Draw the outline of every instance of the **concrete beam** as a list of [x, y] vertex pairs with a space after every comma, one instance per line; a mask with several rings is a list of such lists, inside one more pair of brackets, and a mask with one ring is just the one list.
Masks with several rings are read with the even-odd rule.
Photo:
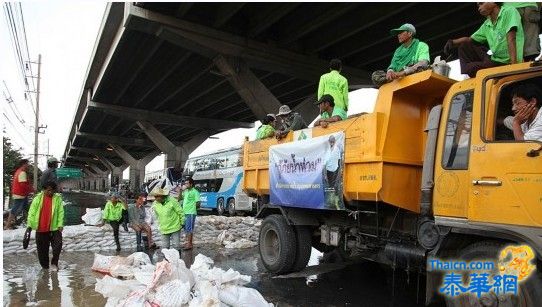
[[135, 122], [165, 155], [165, 163], [164, 168], [173, 167], [179, 169], [183, 168], [189, 154], [209, 137], [208, 131], [203, 132], [193, 137], [188, 141], [178, 146], [173, 143], [149, 122], [141, 121]]
[[[129, 17], [125, 24], [127, 28], [155, 35], [165, 40], [206, 57], [214, 58], [219, 54], [242, 58], [251, 67], [284, 74], [310, 81], [317, 80], [324, 73], [329, 71], [328, 60], [319, 59], [309, 55], [297, 53], [284, 49], [278, 48], [272, 44], [268, 44], [214, 29], [209, 27], [168, 16], [138, 7], [130, 3], [125, 3], [125, 8]], [[345, 65], [343, 72], [349, 79], [349, 83], [360, 84], [371, 83], [369, 72]]]
[[98, 134], [85, 132], [77, 132], [77, 135], [86, 138], [106, 143], [110, 143], [120, 145], [134, 146], [147, 147], [154, 147], [154, 145], [146, 139], [136, 138], [129, 138], [121, 137], [113, 135]]
[[216, 28], [220, 28], [230, 20], [246, 3], [238, 2], [222, 2], [224, 3], [216, 4], [220, 7], [217, 10], [217, 15], [215, 16], [215, 20], [214, 27]]
[[317, 102], [317, 98], [316, 94], [307, 97], [292, 110], [300, 114], [301, 114], [307, 124], [310, 124], [316, 117], [320, 115], [318, 106], [313, 105], [316, 100]]
[[110, 152], [105, 149], [99, 149], [83, 147], [76, 146], [72, 146], [71, 149], [76, 150], [90, 154], [98, 156], [100, 155], [105, 156], [107, 153], [107, 155], [111, 155]]
[[144, 180], [145, 173], [145, 169], [146, 165], [160, 153], [156, 151], [153, 152], [141, 159], [136, 159], [131, 155], [127, 151], [121, 147], [116, 145], [109, 145], [113, 147], [114, 152], [118, 154], [127, 164], [129, 164], [130, 170], [129, 168], [130, 190], [133, 191], [138, 191], [140, 187]]
[[257, 118], [261, 119], [265, 118], [266, 114], [277, 112], [281, 104], [277, 99], [253, 73], [245, 62], [239, 59], [235, 60], [229, 57], [219, 55], [214, 60], [214, 62], [219, 69], [226, 75], [231, 84], [256, 116]]
[[176, 115], [169, 113], [156, 112], [143, 109], [139, 109], [95, 102], [89, 102], [88, 108], [98, 110], [108, 114], [137, 121], [145, 121], [158, 124], [163, 124], [182, 127], [187, 127], [203, 129], [226, 130], [238, 128], [250, 128], [254, 127], [254, 123], [241, 122], [213, 119]]

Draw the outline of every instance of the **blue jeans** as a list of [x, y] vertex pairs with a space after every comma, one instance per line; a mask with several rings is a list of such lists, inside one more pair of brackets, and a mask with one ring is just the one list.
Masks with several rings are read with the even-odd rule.
[[189, 234], [193, 233], [195, 226], [196, 214], [185, 214], [185, 222], [184, 229], [187, 234]]
[[[166, 248], [167, 249], [172, 248], [179, 249], [180, 247], [180, 239], [181, 231], [179, 230], [177, 231], [172, 233], [166, 234], [161, 234], [162, 238], [162, 248]], [[171, 242], [172, 244], [174, 246], [171, 246]]]
[[24, 197], [26, 198], [20, 199], [12, 199], [13, 201], [13, 205], [10, 212], [11, 212], [12, 215], [16, 216], [20, 215], [24, 210], [25, 212], [28, 202], [28, 198]]

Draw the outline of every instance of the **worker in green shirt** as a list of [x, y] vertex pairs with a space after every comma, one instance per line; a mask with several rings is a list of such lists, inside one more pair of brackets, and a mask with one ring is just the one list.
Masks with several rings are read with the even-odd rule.
[[380, 86], [386, 83], [426, 69], [428, 68], [430, 60], [429, 50], [429, 46], [425, 43], [414, 37], [416, 34], [416, 29], [412, 24], [406, 23], [399, 27], [390, 31], [390, 34], [396, 36], [400, 45], [395, 51], [390, 64], [386, 71], [380, 70], [373, 72], [372, 76], [372, 80], [375, 85]]
[[166, 189], [157, 188], [151, 192], [151, 195], [155, 197], [152, 207], [156, 215], [159, 224], [159, 228], [162, 238], [162, 247], [168, 249], [171, 247], [178, 249], [180, 248], [180, 231], [185, 219], [183, 210], [177, 200], [173, 197], [169, 196], [169, 191]]
[[[117, 252], [121, 250], [120, 242], [119, 237], [119, 228], [120, 224], [124, 222], [127, 218], [127, 205], [120, 200], [120, 196], [116, 193], [112, 193], [110, 200], [106, 204], [104, 209], [102, 212], [103, 221], [100, 225], [96, 225], [99, 227], [103, 226], [106, 221], [112, 226], [113, 230], [114, 238], [116, 245], [116, 250]], [[124, 230], [128, 231], [126, 226]]]
[[267, 114], [265, 118], [262, 120], [262, 124], [257, 130], [256, 135], [256, 139], [258, 140], [267, 138], [272, 137], [275, 135], [275, 131], [274, 124], [276, 120], [276, 116], [273, 114]]
[[321, 97], [319, 101], [315, 102], [314, 104], [319, 106], [320, 113], [321, 115], [319, 119], [315, 122], [314, 126], [320, 126], [323, 128], [327, 128], [328, 124], [334, 122], [345, 120], [347, 117], [347, 113], [341, 108], [336, 106], [334, 102], [334, 98], [330, 95], [325, 94]]
[[486, 17], [485, 21], [478, 30], [469, 37], [464, 37], [448, 40], [444, 48], [444, 53], [448, 55], [453, 48], [458, 47], [458, 55], [460, 62], [461, 73], [469, 75], [471, 77], [475, 77], [478, 70], [502, 65], [519, 63], [523, 61], [524, 34], [520, 16], [517, 10], [512, 7], [504, 6], [499, 2], [480, 2], [478, 5], [478, 10], [482, 16]]
[[320, 78], [317, 96], [319, 100], [325, 93], [333, 96], [336, 106], [346, 111], [348, 110], [348, 82], [346, 78], [340, 74], [342, 67], [342, 62], [338, 59], [331, 59], [329, 66], [330, 72], [323, 75]]
[[534, 2], [503, 2], [503, 7], [507, 6], [515, 8], [520, 15], [524, 33], [524, 39], [523, 58], [525, 62], [534, 60], [540, 53], [539, 23], [540, 19], [540, 3]]
[[189, 250], [193, 248], [193, 234], [195, 226], [195, 222], [197, 214], [197, 209], [200, 205], [200, 195], [198, 190], [194, 186], [194, 180], [191, 178], [187, 178], [185, 182], [186, 189], [183, 193], [183, 203], [182, 207], [184, 212], [186, 216], [186, 221], [184, 225], [187, 241], [183, 249], [185, 250]]

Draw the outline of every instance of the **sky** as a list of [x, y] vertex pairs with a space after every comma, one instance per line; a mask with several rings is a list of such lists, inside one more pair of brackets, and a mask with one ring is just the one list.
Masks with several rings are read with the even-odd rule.
[[[63, 155], [80, 95], [83, 82], [106, 6], [106, 2], [88, 1], [33, 1], [22, 3], [30, 60], [37, 62], [38, 54], [42, 54], [40, 102], [40, 125], [47, 125], [44, 134], [39, 134], [39, 154], [50, 154], [60, 159]], [[0, 44], [5, 48], [0, 48], [0, 87], [7, 96], [11, 95], [13, 101], [10, 106], [3, 97], [2, 110], [8, 120], [2, 114], [2, 123], [5, 133], [13, 142], [16, 148], [22, 147], [24, 156], [33, 159], [34, 123], [34, 116], [30, 102], [24, 98], [23, 78], [18, 68], [6, 18], [6, 4], [3, 3], [3, 15], [0, 28]], [[253, 129], [236, 129], [218, 134], [215, 139], [209, 139], [193, 152], [192, 156], [204, 154], [219, 149], [242, 144], [245, 136], [254, 137], [256, 129], [261, 124], [257, 121]], [[372, 111], [377, 91], [372, 89], [363, 89], [351, 93], [349, 114]], [[146, 172], [162, 169], [164, 164], [163, 156], [159, 156], [146, 166]], [[457, 62], [452, 67], [451, 77], [460, 79]], [[25, 123], [21, 124], [10, 107], [16, 108], [16, 112], [22, 116]], [[40, 156], [39, 167], [44, 170], [46, 165], [44, 156]], [[37, 75], [37, 64], [32, 64], [32, 74]], [[128, 169], [124, 173], [124, 178], [128, 178]], [[12, 3], [12, 7], [19, 4]]]

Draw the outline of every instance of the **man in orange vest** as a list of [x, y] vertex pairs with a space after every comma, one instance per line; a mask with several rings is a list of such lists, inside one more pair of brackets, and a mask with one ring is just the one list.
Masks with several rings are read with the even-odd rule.
[[5, 229], [10, 229], [16, 218], [20, 214], [25, 210], [27, 210], [28, 204], [28, 195], [34, 191], [32, 186], [27, 175], [27, 171], [29, 164], [29, 159], [22, 159], [18, 164], [17, 168], [14, 174], [13, 178], [11, 191], [12, 195], [13, 204], [9, 214]]

